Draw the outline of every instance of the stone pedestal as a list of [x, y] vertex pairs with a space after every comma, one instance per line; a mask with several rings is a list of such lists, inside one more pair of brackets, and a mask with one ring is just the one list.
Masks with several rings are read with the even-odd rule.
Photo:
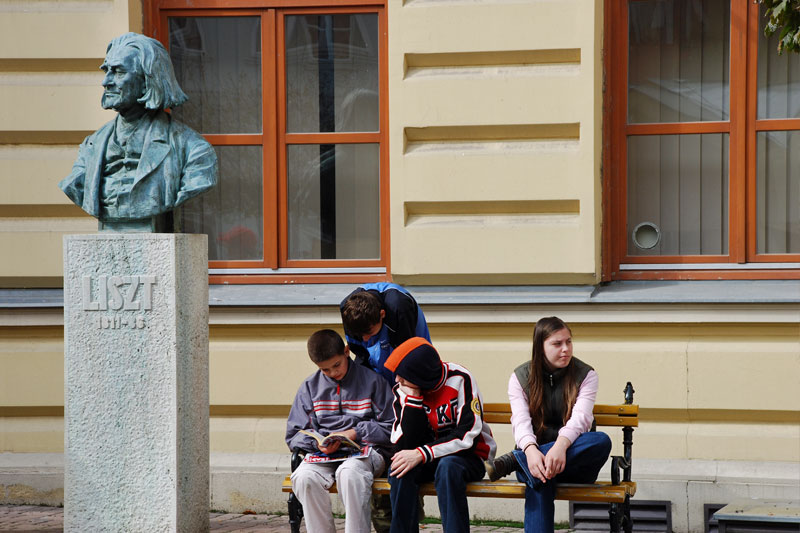
[[209, 484], [208, 309], [207, 236], [185, 234], [102, 234], [64, 236], [65, 380], [65, 532], [208, 532]]

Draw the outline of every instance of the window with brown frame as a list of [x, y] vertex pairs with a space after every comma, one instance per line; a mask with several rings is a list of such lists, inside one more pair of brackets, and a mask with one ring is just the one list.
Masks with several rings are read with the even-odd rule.
[[184, 205], [179, 215], [184, 232], [206, 234], [209, 238], [209, 268], [212, 283], [258, 283], [304, 281], [356, 282], [386, 279], [388, 263], [388, 205], [385, 5], [381, 2], [305, 2], [290, 0], [225, 2], [216, 0], [161, 0], [147, 6], [146, 30], [167, 45], [179, 81], [190, 100], [172, 112], [176, 118], [203, 134], [218, 153], [221, 180], [215, 190]]
[[800, 278], [800, 55], [777, 52], [777, 36], [765, 38], [763, 11], [751, 0], [607, 0], [605, 11], [606, 30], [605, 55], [606, 83], [604, 137], [604, 279], [737, 279]]

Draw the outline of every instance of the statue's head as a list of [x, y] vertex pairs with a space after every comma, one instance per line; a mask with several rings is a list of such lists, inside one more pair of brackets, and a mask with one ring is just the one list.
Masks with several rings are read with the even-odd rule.
[[103, 83], [105, 89], [102, 99], [102, 108], [113, 109], [123, 113], [135, 106], [151, 110], [157, 110], [176, 107], [185, 102], [188, 98], [177, 82], [169, 55], [163, 45], [156, 40], [137, 33], [127, 33], [112, 40], [107, 49], [106, 58], [100, 68], [106, 73]]

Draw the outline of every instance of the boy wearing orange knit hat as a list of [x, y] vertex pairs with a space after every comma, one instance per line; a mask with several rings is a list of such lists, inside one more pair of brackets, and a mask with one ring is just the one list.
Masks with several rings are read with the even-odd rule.
[[442, 362], [438, 353], [428, 341], [417, 336], [399, 344], [383, 365], [395, 374], [393, 409], [395, 416], [391, 438], [398, 451], [392, 457], [389, 479], [391, 486], [392, 518], [391, 533], [418, 532], [417, 502], [420, 483], [435, 481], [444, 532], [469, 532], [469, 513], [466, 495], [466, 483], [482, 479], [485, 472], [484, 461], [494, 457], [496, 446], [489, 427], [483, 420], [481, 395], [473, 377], [467, 369], [455, 363]]

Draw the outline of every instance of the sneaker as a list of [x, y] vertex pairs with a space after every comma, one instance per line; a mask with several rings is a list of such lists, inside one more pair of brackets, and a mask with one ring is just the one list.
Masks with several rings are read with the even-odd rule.
[[513, 472], [517, 469], [517, 461], [511, 452], [498, 457], [496, 457], [493, 462], [485, 462], [485, 465], [490, 481], [494, 482], [504, 477]]

